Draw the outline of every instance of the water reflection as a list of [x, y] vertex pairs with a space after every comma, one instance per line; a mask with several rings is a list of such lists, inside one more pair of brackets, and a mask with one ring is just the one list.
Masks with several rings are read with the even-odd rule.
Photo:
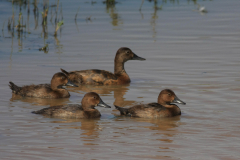
[[[154, 124], [154, 126], [144, 126], [144, 128], [148, 128], [152, 130], [167, 131], [174, 129], [180, 125], [182, 124], [177, 122], [181, 121], [180, 120], [180, 116], [176, 116], [174, 117], [169, 118], [153, 119], [135, 118], [134, 121], [141, 122], [146, 122]], [[165, 132], [160, 132], [163, 133]]]
[[82, 130], [81, 137], [81, 138], [85, 139], [82, 141], [92, 141], [97, 138], [99, 137], [99, 132], [102, 128], [98, 125], [98, 120], [87, 120], [83, 119], [81, 122], [81, 126], [80, 129]]
[[[61, 4], [60, 0], [55, 1], [52, 5], [48, 4], [53, 1], [47, 0], [40, 1], [36, 0], [15, 0], [11, 1], [12, 5], [12, 15], [8, 19], [7, 29], [9, 34], [12, 38], [17, 35], [19, 51], [23, 51], [23, 38], [27, 39], [26, 34], [32, 34], [30, 29], [31, 21], [31, 13], [33, 13], [34, 23], [33, 21], [34, 26], [34, 30], [37, 30], [41, 25], [41, 37], [43, 38], [43, 42], [40, 46], [40, 51], [44, 51], [44, 53], [48, 53], [48, 50], [46, 40], [49, 39], [49, 36], [54, 36], [56, 41], [55, 45], [57, 46], [57, 53], [61, 53], [62, 47], [59, 43], [57, 38], [59, 30], [61, 35], [61, 30], [63, 23], [63, 13]], [[176, 0], [148, 0], [149, 3], [153, 3], [153, 12], [151, 18], [150, 24], [152, 28], [153, 33], [151, 34], [156, 42], [157, 32], [157, 24], [156, 20], [158, 19], [158, 11], [163, 9], [171, 4], [175, 5], [176, 4], [180, 4], [180, 1]], [[114, 0], [107, 0], [103, 3], [106, 7], [106, 12], [111, 18], [111, 24], [115, 27], [123, 24], [123, 20], [117, 12], [116, 6], [118, 2]], [[202, 14], [206, 13], [204, 7], [199, 5], [198, 0], [188, 0], [187, 3], [194, 6], [196, 8], [198, 7], [197, 11]], [[143, 9], [146, 2], [143, 0], [139, 3], [140, 7], [140, 11]], [[75, 18], [75, 23], [77, 27], [76, 30], [79, 31], [76, 20], [79, 10], [78, 8]], [[53, 33], [49, 33], [51, 29], [49, 26], [49, 21], [54, 28]], [[5, 21], [3, 21], [3, 26], [2, 33], [4, 38], [4, 33]], [[92, 7], [96, 2], [91, 0]], [[91, 20], [90, 16], [88, 20]], [[125, 3], [124, 1], [120, 3]], [[142, 16], [144, 15], [140, 12]], [[74, 19], [74, 15], [72, 18]]]
[[63, 45], [62, 45], [59, 40], [56, 36], [54, 37], [55, 41], [56, 49], [56, 53], [61, 54], [62, 52]]
[[[153, 2], [153, 12], [151, 18], [150, 24], [152, 27], [153, 34], [152, 35], [152, 39], [153, 37], [154, 41], [156, 41], [157, 33], [156, 28], [157, 28], [156, 24], [157, 25], [156, 21], [158, 18], [158, 12], [159, 10], [163, 10], [163, 7], [169, 3], [172, 4], [178, 4], [178, 5], [180, 4], [179, 0], [164, 0], [160, 1], [160, 3], [159, 4], [159, 0], [148, 0], [150, 3]], [[203, 15], [207, 12], [204, 6], [200, 6], [197, 2], [197, 0], [188, 0], [188, 4], [190, 4], [190, 2], [193, 2], [193, 4], [198, 6], [198, 9], [193, 11], [196, 11], [202, 14]], [[141, 13], [142, 9], [142, 8], [144, 4], [144, 0], [141, 1], [143, 2], [141, 2], [139, 10], [142, 18], [142, 20], [144, 16], [142, 12]]]
[[152, 27], [153, 35], [151, 36], [155, 39], [153, 40], [156, 41], [156, 33], [157, 35], [156, 26], [156, 19], [158, 19], [157, 10], [158, 12], [158, 1], [156, 0], [154, 2], [154, 11], [152, 15], [151, 22], [150, 22]]
[[143, 128], [147, 128], [151, 130], [156, 130], [160, 132], [155, 133], [154, 136], [158, 136], [157, 137], [156, 141], [160, 141], [162, 142], [160, 148], [159, 146], [160, 151], [158, 152], [173, 152], [168, 146], [169, 143], [174, 143], [173, 137], [180, 133], [177, 131], [179, 130], [175, 129], [181, 125], [181, 123], [179, 123], [180, 119], [180, 116], [176, 116], [176, 117], [167, 118], [157, 119], [146, 119], [138, 118], [134, 119], [135, 121], [140, 122], [147, 122], [152, 124], [154, 125], [147, 126], [143, 126]]
[[[132, 105], [136, 103], [136, 101], [132, 100], [125, 100], [124, 96], [125, 96], [129, 89], [129, 84], [125, 85], [119, 85], [103, 86], [83, 85], [81, 85], [78, 87], [71, 88], [71, 92], [74, 92], [82, 94], [78, 91], [82, 91], [86, 93], [89, 92], [95, 92], [102, 96], [106, 96], [114, 94], [113, 95], [113, 96], [115, 100], [113, 104], [118, 106], [122, 106], [123, 107]], [[24, 97], [14, 94], [12, 94], [12, 98], [9, 100], [13, 102], [16, 101], [20, 101], [25, 102], [33, 104], [31, 105], [44, 106], [48, 105], [50, 106], [63, 105], [69, 103], [69, 98], [51, 99], [38, 98], [28, 97]]]
[[118, 105], [124, 107], [124, 106], [128, 106], [133, 104], [137, 101], [129, 100], [125, 100], [124, 95], [128, 92], [129, 88], [129, 84], [125, 85], [118, 85], [102, 86], [84, 85], [80, 85], [80, 86], [76, 88], [72, 88], [72, 91], [79, 92], [79, 90], [86, 92], [95, 92], [101, 95], [102, 96], [111, 95], [112, 93], [112, 91], [115, 99], [114, 104], [114, 105]]
[[79, 30], [77, 22], [77, 18], [80, 7], [79, 7], [75, 16], [75, 20], [74, 18], [75, 22], [75, 25], [77, 29], [78, 33], [79, 31]]
[[38, 23], [39, 13], [37, 5], [38, 5], [37, 0], [34, 0], [33, 4], [34, 8], [33, 11], [34, 15], [35, 29], [34, 27], [35, 31], [38, 27]]
[[[57, 121], [52, 121], [52, 123], [73, 123], [72, 125], [61, 125], [56, 129], [80, 129], [81, 131], [80, 137], [86, 142], [85, 145], [94, 145], [94, 143], [93, 141], [97, 138], [99, 138], [99, 130], [100, 132], [103, 128], [100, 126], [98, 121], [101, 119], [63, 119], [65, 120]], [[81, 123], [80, 127], [79, 124], [79, 123]], [[74, 123], [75, 121], [77, 123]]]
[[111, 22], [113, 26], [118, 26], [118, 25], [123, 23], [118, 13], [117, 12], [115, 5], [117, 2], [114, 0], [107, 0], [105, 1], [106, 7], [106, 11], [110, 16], [112, 20], [112, 22]]
[[[156, 21], [158, 18], [157, 12], [158, 10], [162, 10], [163, 5], [164, 1], [162, 1], [161, 5], [158, 4], [158, 0], [154, 0], [153, 3], [154, 1], [154, 8], [153, 6], [154, 12], [152, 14], [150, 24], [152, 27], [153, 34], [152, 37], [154, 40], [155, 41], [156, 41], [156, 37], [157, 33], [156, 28]], [[142, 0], [139, 10], [142, 18], [143, 20], [143, 15], [141, 11], [142, 9], [143, 3], [144, 5], [144, 0]], [[152, 2], [152, 0], [147, 0], [150, 2]]]
[[135, 118], [134, 121], [139, 122], [145, 122], [153, 124], [154, 125], [144, 126], [143, 127], [143, 128], [147, 128], [151, 130], [160, 131], [155, 133], [154, 132], [154, 137], [157, 136], [157, 137], [156, 141], [160, 141], [163, 142], [159, 148], [160, 150], [160, 152], [169, 152], [170, 147], [165, 147], [164, 145], [168, 146], [169, 143], [174, 143], [173, 137], [180, 133], [179, 132], [177, 129], [181, 124], [180, 122], [179, 124], [180, 118], [180, 116], [176, 116], [176, 117], [167, 118], [157, 119], [151, 119]]
[[[125, 121], [129, 120], [135, 122], [137, 123], [135, 124], [140, 124], [144, 122], [147, 122], [143, 124], [149, 123], [149, 125], [145, 126], [147, 125], [141, 126], [144, 128], [149, 128], [151, 130], [168, 131], [173, 131], [183, 123], [180, 123], [181, 116], [177, 116], [168, 118], [162, 118], [156, 119], [152, 118], [141, 118], [126, 116], [120, 116], [119, 113], [114, 116], [116, 116], [115, 121]], [[166, 132], [159, 132], [159, 134], [163, 134]], [[175, 134], [176, 133], [172, 132], [173, 133]], [[171, 136], [172, 138], [172, 135]]]
[[68, 98], [52, 99], [37, 98], [29, 97], [24, 97], [14, 94], [12, 94], [12, 98], [10, 100], [11, 102], [20, 101], [29, 103], [36, 106], [54, 106], [67, 104], [69, 101], [69, 99]]
[[143, 118], [129, 117], [118, 116], [114, 119], [116, 124], [122, 123], [123, 125], [118, 127], [117, 129], [118, 129], [115, 133], [119, 135], [119, 137], [123, 138], [125, 137], [129, 137], [128, 134], [132, 135], [132, 137], [140, 137], [141, 141], [146, 145], [153, 146], [157, 152], [176, 152], [173, 150], [173, 146], [176, 145], [175, 138], [179, 135], [179, 131], [178, 127], [182, 125], [180, 122], [180, 116], [172, 117], [172, 118], [150, 119]]
[[[59, 5], [59, 0], [55, 3], [57, 4], [49, 6], [49, 0], [44, 0], [42, 4], [41, 5], [39, 1], [35, 0], [32, 1], [34, 2], [18, 0], [20, 1], [15, 0], [13, 1], [12, 2], [12, 15], [8, 18], [8, 22], [7, 27], [9, 35], [13, 38], [17, 35], [18, 43], [18, 51], [22, 51], [23, 42], [23, 38], [27, 39], [26, 38], [26, 34], [31, 34], [30, 27], [31, 24], [30, 19], [31, 3], [33, 6], [33, 10], [34, 26], [35, 24], [34, 30], [37, 30], [39, 26], [39, 5], [43, 6], [42, 12], [41, 13], [42, 17], [41, 26], [42, 30], [41, 32], [41, 36], [43, 39], [43, 44], [41, 48], [38, 50], [43, 51], [45, 52], [43, 53], [48, 53], [48, 47], [45, 41], [45, 40], [49, 38], [48, 25], [49, 10], [51, 7], [51, 17], [50, 21], [51, 23], [54, 16], [55, 18], [55, 22], [56, 23], [52, 24], [55, 28], [55, 32], [53, 34], [56, 39], [58, 30], [60, 30], [60, 34], [61, 32], [61, 27], [63, 24], [63, 18], [62, 9]], [[56, 7], [55, 12], [55, 13], [52, 12], [52, 8]], [[3, 27], [2, 31], [4, 36], [4, 24], [6, 23], [3, 23]], [[18, 10], [18, 16], [17, 14], [15, 10]], [[17, 18], [17, 23], [15, 22], [15, 18]], [[58, 11], [60, 7], [60, 12], [58, 12]], [[24, 14], [24, 11], [26, 11], [26, 14]], [[58, 44], [57, 42], [56, 45]]]

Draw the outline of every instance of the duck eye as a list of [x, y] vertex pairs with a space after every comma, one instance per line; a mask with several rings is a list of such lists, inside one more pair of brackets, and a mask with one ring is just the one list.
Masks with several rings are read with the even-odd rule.
[[171, 96], [170, 92], [169, 94], [168, 92], [168, 96]]
[[131, 51], [126, 51], [127, 54], [131, 53], [129, 52]]
[[93, 98], [96, 99], [95, 95]]

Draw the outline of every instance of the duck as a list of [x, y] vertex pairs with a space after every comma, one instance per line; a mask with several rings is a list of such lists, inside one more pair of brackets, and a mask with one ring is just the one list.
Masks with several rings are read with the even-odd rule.
[[117, 50], [114, 62], [114, 73], [112, 73], [108, 71], [96, 69], [85, 70], [77, 71], [73, 71], [67, 72], [66, 70], [62, 69], [60, 70], [64, 73], [69, 74], [69, 79], [73, 82], [77, 84], [97, 85], [113, 85], [124, 84], [128, 84], [131, 82], [130, 78], [126, 72], [124, 66], [125, 62], [129, 60], [138, 60], [142, 61], [147, 59], [137, 56], [130, 48], [124, 47], [122, 47]]
[[67, 86], [79, 87], [77, 85], [73, 83], [68, 79], [68, 75], [65, 74], [61, 72], [59, 72], [54, 74], [51, 80], [51, 84], [40, 84], [36, 85], [32, 84], [33, 85], [27, 85], [20, 87], [16, 85], [12, 82], [10, 80], [9, 85], [9, 86], [12, 91], [12, 94], [16, 96], [17, 95], [24, 97], [46, 98], [52, 99], [59, 98], [68, 98], [70, 97], [70, 93], [64, 88], [62, 87]]
[[135, 105], [129, 108], [125, 108], [121, 107], [115, 105], [116, 109], [119, 110], [121, 115], [129, 116], [133, 117], [148, 118], [159, 118], [172, 117], [176, 116], [181, 115], [181, 111], [179, 107], [173, 103], [176, 103], [186, 105], [186, 103], [179, 99], [172, 90], [168, 89], [165, 89], [161, 91], [158, 97], [158, 101], [156, 104], [155, 102], [146, 104], [141, 104]]
[[74, 119], [82, 119], [82, 118], [86, 119], [97, 118], [101, 117], [101, 116], [100, 112], [94, 108], [98, 106], [101, 107], [110, 108], [112, 107], [103, 102], [99, 95], [97, 93], [93, 92], [87, 92], [82, 99], [81, 104], [73, 104], [54, 106], [50, 107], [41, 109], [42, 110], [34, 111], [31, 113], [37, 114], [41, 114], [41, 115], [50, 117], [55, 118]]

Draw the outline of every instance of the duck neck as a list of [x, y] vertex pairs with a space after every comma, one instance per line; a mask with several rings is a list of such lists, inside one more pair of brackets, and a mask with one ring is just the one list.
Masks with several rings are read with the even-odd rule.
[[114, 74], [122, 74], [126, 73], [125, 69], [124, 68], [124, 62], [119, 62], [115, 61]]
[[114, 73], [116, 77], [117, 75], [119, 82], [119, 84], [126, 84], [131, 82], [130, 78], [126, 72], [124, 68], [124, 62], [115, 62], [115, 69]]
[[87, 109], [89, 110], [84, 110], [84, 114], [85, 118], [99, 118], [101, 116], [100, 112], [96, 109]]
[[56, 84], [58, 83], [51, 83], [51, 89], [54, 90], [67, 90], [61, 87], [63, 86]]
[[82, 103], [82, 107], [84, 111], [91, 111], [95, 110], [95, 106], [87, 105], [85, 104], [84, 106]]
[[53, 83], [51, 83], [51, 89], [54, 90], [58, 90], [59, 89], [58, 86]]
[[181, 111], [179, 107], [177, 105], [173, 104], [167, 104], [163, 106], [165, 107], [170, 110], [172, 111], [170, 112], [174, 115], [172, 116], [181, 115]]

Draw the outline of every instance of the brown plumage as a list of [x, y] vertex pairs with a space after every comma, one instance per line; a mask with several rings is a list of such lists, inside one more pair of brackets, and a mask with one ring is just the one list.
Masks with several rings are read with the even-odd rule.
[[187, 104], [186, 103], [182, 101], [177, 97], [173, 91], [169, 89], [166, 89], [161, 91], [158, 97], [158, 103], [141, 104], [133, 106], [129, 108], [124, 108], [116, 106], [115, 105], [116, 109], [120, 111], [121, 115], [128, 115], [133, 117], [152, 118], [172, 117], [174, 116], [181, 115], [181, 111], [179, 107], [176, 105], [171, 103]]
[[131, 82], [130, 78], [129, 77], [124, 68], [124, 63], [128, 61], [129, 60], [145, 60], [145, 59], [138, 56], [131, 51], [131, 49], [124, 47], [123, 47], [119, 49], [118, 50], [115, 57], [114, 69], [114, 73], [112, 73], [108, 71], [95, 69], [89, 70], [74, 71], [68, 72], [62, 69], [61, 69], [65, 74], [65, 72], [69, 74], [69, 78], [72, 82], [80, 84], [86, 84], [103, 85], [122, 84], [127, 84]]
[[60, 118], [78, 119], [83, 118], [98, 118], [101, 116], [100, 112], [96, 109], [94, 108], [97, 106], [108, 108], [112, 108], [103, 102], [98, 94], [94, 92], [90, 92], [86, 94], [85, 95], [80, 103], [83, 105], [75, 104], [64, 105], [58, 106], [54, 106], [42, 109], [38, 111], [34, 111], [31, 113], [40, 114], [41, 114], [45, 116]]
[[61, 87], [66, 86], [73, 86], [77, 87], [78, 86], [69, 81], [67, 75], [61, 72], [57, 72], [59, 73], [54, 74], [53, 78], [52, 76], [51, 84], [41, 84], [37, 85], [31, 84], [33, 85], [27, 85], [20, 87], [16, 85], [12, 82], [9, 82], [9, 86], [12, 91], [13, 94], [19, 95], [23, 97], [28, 97], [47, 98], [66, 98], [70, 97], [70, 95], [68, 91], [65, 89]]

